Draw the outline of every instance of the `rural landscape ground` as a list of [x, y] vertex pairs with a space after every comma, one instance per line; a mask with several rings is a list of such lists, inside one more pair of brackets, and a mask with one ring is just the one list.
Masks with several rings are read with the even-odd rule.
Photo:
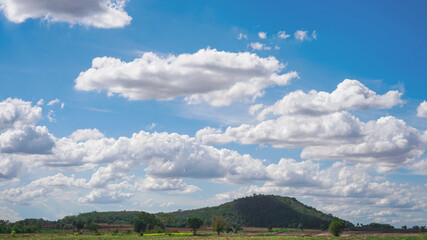
[[[191, 229], [187, 228], [171, 228], [167, 229], [167, 233], [153, 234], [145, 234], [141, 236], [131, 231], [133, 226], [121, 225], [123, 226], [104, 226], [100, 231], [100, 236], [91, 232], [85, 232], [80, 235], [75, 235], [73, 231], [69, 230], [53, 231], [42, 231], [41, 233], [23, 234], [17, 234], [13, 236], [9, 234], [0, 234], [0, 239], [36, 239], [40, 240], [57, 239], [88, 239], [101, 239], [105, 240], [112, 239], [121, 239], [125, 240], [138, 239], [174, 239], [178, 240], [191, 239], [258, 239], [284, 239], [288, 240], [297, 239], [303, 240], [320, 239], [358, 239], [362, 240], [377, 239], [394, 239], [399, 240], [408, 239], [427, 239], [427, 234], [411, 233], [399, 233], [367, 231], [346, 231], [339, 237], [335, 237], [326, 231], [308, 229], [301, 231], [297, 229], [274, 229], [270, 231], [264, 228], [246, 228], [242, 231], [238, 233], [226, 233], [218, 235], [209, 228], [204, 228], [199, 230], [196, 236], [193, 235]], [[118, 229], [120, 233], [113, 235], [113, 229]]]

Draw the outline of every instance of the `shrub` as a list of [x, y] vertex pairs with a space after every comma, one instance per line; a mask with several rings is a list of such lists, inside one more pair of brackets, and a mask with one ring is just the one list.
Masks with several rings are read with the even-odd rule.
[[334, 218], [331, 222], [330, 226], [329, 227], [329, 231], [332, 235], [336, 236], [340, 236], [344, 228], [344, 222], [341, 220], [337, 218]]

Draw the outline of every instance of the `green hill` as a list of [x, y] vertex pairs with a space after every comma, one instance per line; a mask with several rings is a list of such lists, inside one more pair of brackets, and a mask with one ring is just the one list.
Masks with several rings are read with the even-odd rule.
[[[310, 206], [305, 205], [293, 198], [271, 195], [255, 195], [238, 199], [213, 207], [209, 207], [193, 210], [177, 211], [166, 214], [157, 212], [156, 216], [163, 220], [166, 225], [172, 227], [185, 227], [187, 223], [188, 218], [195, 217], [202, 219], [205, 225], [211, 225], [211, 218], [214, 216], [222, 216], [229, 224], [234, 225], [257, 227], [273, 227], [296, 228], [300, 223], [305, 228], [321, 228], [321, 225], [328, 226], [333, 218], [332, 215], [323, 213]], [[114, 211], [110, 212], [96, 212], [82, 213], [77, 216], [67, 216], [57, 222], [57, 225], [64, 228], [73, 228], [72, 224], [78, 218], [82, 218], [95, 223], [118, 224], [132, 224], [134, 218], [138, 213], [138, 211]], [[347, 221], [348, 226], [353, 225]]]
[[214, 207], [208, 207], [194, 210], [178, 211], [170, 213], [175, 219], [175, 225], [181, 227], [185, 226], [186, 222], [189, 217], [197, 217], [203, 220], [206, 225], [210, 225], [212, 216], [222, 216], [228, 222], [232, 224], [238, 224], [242, 226], [265, 227], [297, 227], [300, 223], [305, 228], [319, 228], [323, 225], [328, 226], [333, 218], [332, 215], [323, 213], [309, 206], [305, 205], [293, 198], [271, 195], [255, 195], [242, 198]]

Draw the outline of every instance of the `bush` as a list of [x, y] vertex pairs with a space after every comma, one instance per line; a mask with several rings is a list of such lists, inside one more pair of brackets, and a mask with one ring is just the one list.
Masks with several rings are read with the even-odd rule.
[[341, 220], [337, 218], [334, 218], [331, 222], [330, 226], [329, 227], [329, 231], [332, 235], [336, 236], [340, 236], [344, 228], [344, 222]]

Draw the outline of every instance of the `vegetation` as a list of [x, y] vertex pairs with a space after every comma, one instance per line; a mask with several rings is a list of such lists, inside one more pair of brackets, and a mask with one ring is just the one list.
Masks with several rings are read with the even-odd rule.
[[329, 231], [332, 235], [336, 236], [340, 236], [344, 229], [344, 222], [341, 220], [337, 218], [334, 218], [331, 223], [329, 227]]
[[164, 232], [164, 226], [162, 222], [153, 214], [148, 213], [144, 212], [141, 212], [134, 218], [133, 223], [134, 231], [140, 234], [141, 235], [145, 232], [151, 230], [156, 230], [156, 232]]
[[[328, 226], [334, 216], [325, 214], [301, 203], [294, 198], [284, 197], [272, 195], [253, 195], [253, 196], [242, 198], [214, 207], [209, 207], [200, 209], [183, 211], [178, 211], [170, 213], [175, 219], [174, 227], [185, 227], [188, 217], [196, 217], [201, 219], [207, 225], [212, 225], [211, 220], [213, 216], [221, 216], [229, 223], [233, 225], [263, 227], [267, 228], [269, 226], [279, 228], [284, 227], [297, 228], [300, 223], [306, 228], [316, 229], [320, 229], [322, 224]], [[346, 222], [347, 225], [352, 226], [350, 222]]]
[[226, 228], [227, 223], [226, 222], [221, 216], [213, 216], [212, 218], [212, 222], [213, 230], [215, 233], [216, 231], [219, 236], [222, 231], [223, 233]]
[[188, 227], [192, 228], [193, 230], [193, 235], [196, 235], [197, 230], [201, 227], [203, 226], [203, 221], [201, 219], [197, 218], [193, 217], [195, 218], [189, 218], [187, 222], [188, 223]]

